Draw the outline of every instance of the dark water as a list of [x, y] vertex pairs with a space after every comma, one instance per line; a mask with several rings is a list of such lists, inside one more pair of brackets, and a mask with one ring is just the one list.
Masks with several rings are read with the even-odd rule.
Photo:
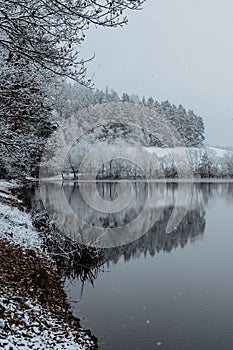
[[[177, 184], [166, 185], [166, 202], [159, 219], [147, 234], [124, 246], [104, 250], [106, 261], [93, 284], [86, 282], [84, 288], [78, 280], [66, 280], [66, 286], [73, 310], [81, 320], [82, 325], [90, 329], [98, 339], [101, 349], [108, 350], [183, 349], [218, 350], [233, 349], [233, 198], [233, 184], [206, 184], [194, 185], [192, 200], [188, 211], [176, 230], [169, 234], [165, 233], [166, 226], [174, 206], [177, 193]], [[117, 213], [109, 220], [109, 214], [94, 213], [84, 202], [80, 195], [78, 186], [64, 185], [64, 191], [72, 208], [95, 226], [111, 226], [111, 221], [120, 226], [129, 221], [139, 213], [145, 201], [146, 191], [145, 184], [139, 182], [135, 187], [135, 194], [128, 208], [121, 214]], [[109, 200], [115, 196], [114, 184], [99, 184], [99, 192]], [[157, 203], [151, 203], [150, 211], [156, 210]], [[154, 190], [158, 190], [160, 185], [156, 184]]]

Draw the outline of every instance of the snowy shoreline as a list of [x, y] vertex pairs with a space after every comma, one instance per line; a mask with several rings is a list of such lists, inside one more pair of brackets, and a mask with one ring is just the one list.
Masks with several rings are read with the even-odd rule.
[[56, 265], [46, 252], [38, 233], [32, 225], [30, 214], [26, 212], [23, 203], [11, 194], [11, 189], [17, 187], [16, 183], [12, 182], [0, 181], [0, 277], [1, 281], [0, 288], [0, 345], [1, 349], [71, 349], [75, 350], [97, 349], [96, 339], [90, 333], [80, 327], [79, 322], [71, 313]]

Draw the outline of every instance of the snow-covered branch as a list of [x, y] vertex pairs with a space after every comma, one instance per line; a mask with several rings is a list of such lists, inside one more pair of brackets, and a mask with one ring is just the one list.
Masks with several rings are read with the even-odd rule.
[[42, 67], [62, 76], [68, 76], [83, 84], [89, 85], [90, 81], [85, 81], [85, 76], [86, 72], [85, 65], [90, 59], [84, 59], [80, 57], [79, 49], [81, 44], [85, 38], [85, 32], [91, 24], [106, 27], [117, 27], [127, 23], [127, 19], [124, 14], [126, 9], [136, 10], [141, 8], [144, 0], [103, 1], [85, 0], [76, 1], [72, 0], [29, 0], [12, 0], [8, 1], [0, 0], [0, 44], [9, 54], [9, 61], [18, 54], [31, 62], [35, 62]]

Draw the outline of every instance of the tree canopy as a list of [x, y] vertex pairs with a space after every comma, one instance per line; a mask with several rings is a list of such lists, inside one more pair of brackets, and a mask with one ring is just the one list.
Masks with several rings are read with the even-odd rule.
[[0, 0], [0, 45], [7, 53], [7, 61], [9, 62], [16, 57], [24, 57], [27, 62], [32, 62], [57, 74], [70, 77], [80, 83], [88, 85], [90, 82], [85, 80], [86, 69], [85, 64], [89, 59], [80, 58], [80, 46], [85, 38], [85, 31], [89, 28], [91, 24], [104, 27], [112, 27], [121, 26], [127, 23], [127, 19], [124, 14], [126, 9], [140, 9], [142, 4], [145, 0], [120, 0], [122, 1], [93, 0]]

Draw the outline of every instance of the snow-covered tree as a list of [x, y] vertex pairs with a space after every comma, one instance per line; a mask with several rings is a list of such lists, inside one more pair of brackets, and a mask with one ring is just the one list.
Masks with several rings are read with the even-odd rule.
[[233, 177], [233, 152], [231, 151], [227, 151], [224, 157], [223, 166], [224, 175], [228, 176]]
[[23, 175], [35, 173], [37, 168], [41, 150], [45, 139], [54, 128], [50, 121], [50, 115], [53, 103], [53, 95], [49, 88], [50, 80], [54, 81], [50, 74], [44, 74], [43, 70], [36, 70], [34, 65], [26, 62], [24, 58], [14, 59], [6, 64], [6, 57], [3, 53], [0, 63], [0, 123], [1, 137], [0, 141], [1, 171], [2, 174], [7, 173], [15, 176], [20, 173]]
[[122, 96], [122, 102], [130, 102], [130, 97], [127, 93], [123, 93]]
[[177, 106], [173, 105], [168, 101], [163, 102], [154, 104], [154, 107], [157, 112], [164, 115], [168, 120], [176, 129], [179, 133], [183, 141], [187, 147], [198, 147], [202, 146], [205, 138], [204, 133], [204, 126], [203, 119], [195, 114], [192, 110], [187, 112], [185, 108], [181, 105]]
[[23, 57], [31, 62], [35, 62], [41, 67], [63, 76], [68, 76], [82, 83], [89, 84], [85, 80], [85, 75], [86, 71], [85, 64], [88, 60], [80, 57], [80, 46], [85, 38], [85, 33], [91, 25], [95, 25], [105, 27], [116, 27], [127, 23], [127, 19], [124, 14], [125, 10], [130, 9], [140, 9], [144, 0], [99, 1], [93, 0], [29, 0], [0, 0], [0, 47], [4, 48], [7, 52], [9, 61], [18, 56]]
[[[137, 95], [129, 94], [125, 92], [120, 99], [117, 93], [111, 89], [110, 93], [107, 87], [105, 91], [97, 89], [94, 91], [77, 84], [69, 84], [65, 83], [60, 98], [59, 96], [58, 106], [60, 103], [60, 110], [59, 115], [65, 116], [74, 115], [79, 109], [97, 104], [100, 104], [110, 102], [130, 102], [134, 104], [142, 105], [153, 109], [163, 118], [168, 121], [178, 131], [183, 143], [188, 147], [201, 147], [205, 138], [204, 133], [204, 124], [202, 118], [189, 109], [188, 113], [185, 108], [181, 105], [177, 107], [168, 101], [165, 101], [160, 103], [150, 96], [147, 100], [144, 96], [141, 101]], [[163, 144], [156, 138], [149, 134], [151, 140], [149, 145], [163, 147]], [[173, 147], [172, 140], [166, 139], [166, 145]], [[141, 121], [139, 119], [139, 126]]]
[[154, 101], [153, 97], [149, 97], [147, 100], [147, 106], [149, 107], [153, 107], [154, 105]]
[[201, 178], [207, 178], [212, 176], [212, 163], [210, 158], [206, 150], [205, 149], [202, 155], [198, 169], [198, 172]]
[[120, 100], [120, 99], [116, 91], [112, 90], [111, 89], [109, 101], [112, 102], [119, 102]]

